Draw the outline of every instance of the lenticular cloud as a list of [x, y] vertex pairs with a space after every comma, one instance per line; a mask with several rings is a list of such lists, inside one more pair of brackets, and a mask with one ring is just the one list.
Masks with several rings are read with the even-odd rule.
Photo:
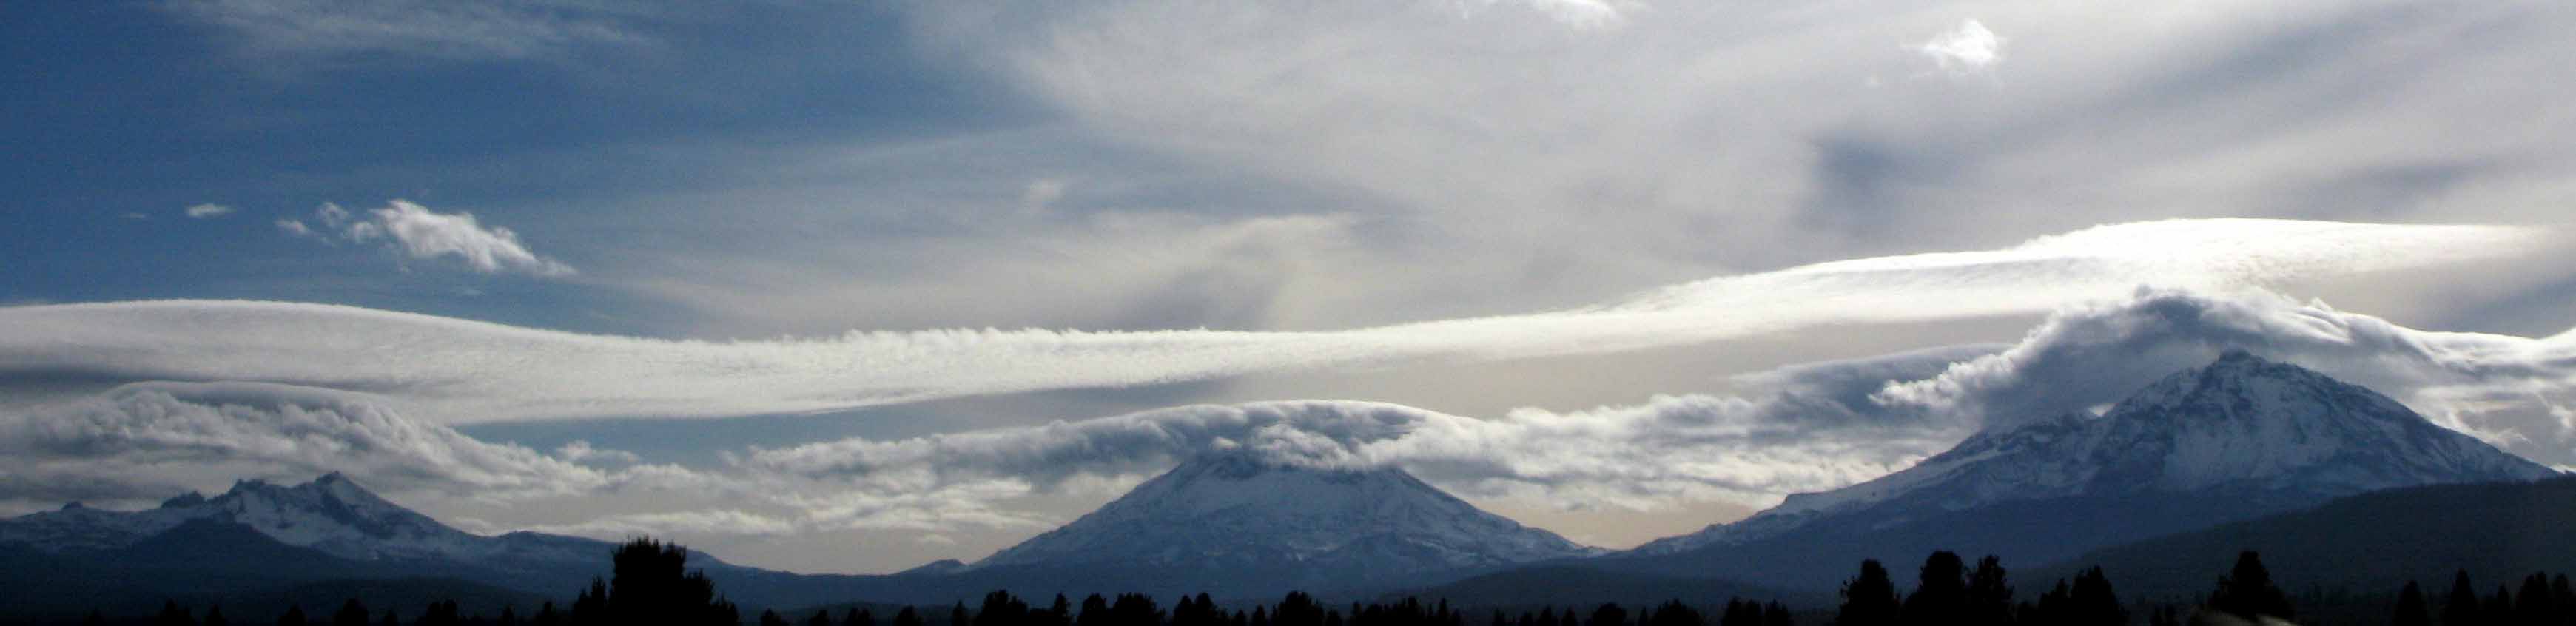
[[2227, 289], [2291, 279], [2429, 265], [2521, 253], [2537, 245], [2540, 231], [2516, 227], [2383, 225], [2271, 220], [2174, 220], [2097, 227], [1996, 250], [1848, 260], [1683, 284], [1591, 308], [1320, 332], [969, 330], [859, 332], [828, 338], [732, 342], [680, 341], [568, 333], [344, 306], [244, 301], [151, 301], [0, 308], [0, 380], [39, 378], [120, 382], [245, 380], [373, 393], [424, 419], [447, 423], [608, 416], [699, 417], [826, 410], [995, 393], [1153, 384], [1274, 372], [1374, 368], [1411, 362], [1485, 360], [1618, 351], [1711, 342], [1819, 325], [1910, 321], [2046, 311], [2077, 303], [2123, 296], [2143, 282], [2176, 288]]

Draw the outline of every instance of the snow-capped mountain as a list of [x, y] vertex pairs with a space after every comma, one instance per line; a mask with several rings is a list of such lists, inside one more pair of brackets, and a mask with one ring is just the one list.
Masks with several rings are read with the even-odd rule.
[[1640, 552], [1671, 552], [1709, 544], [1758, 539], [1794, 530], [1811, 520], [1864, 512], [1884, 524], [1930, 512], [1963, 510], [2007, 501], [2152, 493], [2228, 493], [2257, 498], [2239, 504], [2269, 508], [2301, 506], [2355, 493], [2426, 484], [2532, 480], [2556, 475], [2555, 471], [2435, 424], [2388, 397], [2294, 365], [2267, 360], [2233, 349], [2211, 364], [2161, 378], [2099, 416], [2076, 414], [1974, 435], [1952, 449], [1888, 476], [1829, 492], [1791, 495], [1780, 505], [1741, 521], [1647, 544]]
[[1393, 467], [1360, 469], [1309, 467], [1238, 451], [1196, 457], [1074, 522], [997, 553], [966, 568], [966, 572], [1008, 570], [1151, 571], [1162, 577], [1197, 580], [1209, 589], [1312, 588], [1317, 585], [1346, 586], [1373, 581], [1464, 572], [1595, 552], [1554, 534], [1478, 509]]
[[[2268, 361], [2243, 351], [2230, 351], [2213, 363], [2163, 377], [2097, 416], [2078, 414], [1982, 432], [1908, 469], [1844, 489], [1790, 496], [1781, 505], [1736, 522], [1649, 543], [1617, 558], [1663, 567], [1740, 574], [1759, 569], [1776, 581], [1828, 585], [1860, 558], [1915, 559], [1936, 548], [2002, 556], [2009, 562], [2038, 565], [2118, 543], [2313, 506], [2338, 497], [2415, 485], [2536, 480], [2558, 472], [2432, 423], [2386, 396], [2286, 363]], [[1782, 562], [1802, 557], [1819, 568]]]
[[302, 485], [284, 486], [257, 480], [240, 481], [224, 494], [211, 498], [193, 492], [170, 499], [157, 508], [127, 512], [99, 510], [74, 503], [57, 510], [0, 521], [0, 543], [18, 543], [47, 553], [71, 553], [110, 549], [132, 544], [195, 520], [242, 525], [282, 544], [317, 550], [341, 558], [364, 561], [443, 558], [456, 559], [486, 559], [506, 550], [496, 539], [466, 533], [389, 502], [334, 471]]

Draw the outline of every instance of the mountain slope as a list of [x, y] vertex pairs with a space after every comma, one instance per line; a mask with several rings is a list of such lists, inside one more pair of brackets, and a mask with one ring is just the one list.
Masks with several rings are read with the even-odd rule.
[[[0, 571], [0, 606], [85, 609], [92, 605], [147, 600], [156, 608], [161, 597], [236, 597], [320, 584], [373, 588], [364, 581], [427, 578], [450, 580], [469, 589], [483, 586], [549, 597], [567, 597], [595, 577], [608, 575], [613, 542], [526, 532], [487, 537], [464, 532], [385, 500], [335, 472], [297, 486], [243, 480], [215, 498], [189, 493], [143, 511], [108, 511], [72, 504], [58, 510], [0, 520], [0, 556], [31, 566]], [[735, 566], [693, 551], [689, 565], [707, 572], [730, 597], [747, 607], [796, 606], [850, 598], [885, 588], [890, 577], [802, 575]]]
[[2044, 563], [2116, 543], [2311, 506], [2339, 496], [2413, 485], [2534, 480], [2557, 472], [2436, 425], [2380, 394], [2291, 365], [2233, 350], [2207, 366], [2179, 372], [2151, 384], [2099, 416], [2073, 415], [1979, 434], [1905, 471], [1831, 492], [1790, 496], [1782, 505], [1737, 522], [1651, 543], [1614, 560], [1656, 568], [1746, 576], [1809, 588], [1829, 587], [1862, 557], [1908, 562], [1935, 548], [1999, 554], [2009, 562]]
[[1072, 523], [1001, 551], [956, 573], [961, 576], [1009, 573], [1024, 578], [1056, 573], [1089, 581], [1133, 583], [1136, 590], [1274, 593], [1291, 589], [1346, 588], [1456, 576], [1500, 566], [1588, 554], [1593, 551], [1556, 535], [1480, 510], [1393, 467], [1365, 469], [1319, 468], [1266, 460], [1245, 451], [1194, 458]]
[[2528, 483], [2492, 483], [2426, 486], [2380, 491], [2347, 497], [2317, 507], [2098, 549], [2035, 571], [2042, 577], [2067, 576], [2080, 567], [2102, 566], [2124, 593], [2152, 596], [2191, 597], [2208, 593], [2212, 579], [2243, 550], [2257, 550], [2284, 589], [2346, 590], [2358, 593], [2392, 593], [2410, 579], [2430, 589], [2446, 588], [2453, 573], [2465, 569], [2486, 589], [2536, 571], [2563, 571], [2576, 566], [2576, 500], [2576, 477]]

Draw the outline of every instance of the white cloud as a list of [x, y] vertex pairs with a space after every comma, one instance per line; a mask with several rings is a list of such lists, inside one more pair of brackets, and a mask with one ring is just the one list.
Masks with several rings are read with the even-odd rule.
[[[0, 308], [0, 356], [16, 373], [106, 372], [136, 380], [252, 380], [375, 392], [426, 418], [450, 423], [597, 416], [697, 417], [822, 410], [1045, 389], [1131, 386], [1271, 373], [1380, 368], [1400, 363], [1472, 361], [1611, 352], [1729, 340], [1826, 325], [1919, 321], [2045, 311], [2068, 304], [2124, 295], [2140, 283], [2214, 289], [2514, 255], [2538, 245], [2541, 231], [2505, 227], [2380, 225], [2250, 220], [2183, 220], [2099, 227], [1997, 250], [1850, 260], [1688, 283], [1600, 306], [1520, 315], [1442, 320], [1335, 331], [1182, 331], [1110, 332], [968, 329], [903, 332], [854, 332], [834, 338], [727, 342], [677, 341], [576, 334], [337, 306], [251, 302], [162, 301]], [[402, 209], [377, 211], [388, 221]]]
[[792, 520], [742, 510], [724, 509], [717, 510], [633, 513], [610, 515], [572, 524], [544, 524], [524, 526], [514, 529], [556, 534], [607, 538], [727, 535], [770, 536], [794, 534], [800, 527]]
[[210, 219], [225, 216], [235, 212], [234, 208], [219, 204], [203, 203], [186, 207], [183, 211], [187, 217], [195, 219]]
[[2339, 311], [2320, 302], [2300, 303], [2264, 291], [2228, 294], [2143, 289], [2129, 298], [2072, 307], [2056, 314], [2011, 349], [1957, 363], [1938, 376], [1888, 384], [1875, 398], [1892, 407], [1916, 407], [2005, 423], [2049, 417], [2112, 402], [2170, 372], [2204, 363], [2229, 348], [2243, 348], [2273, 359], [2294, 363], [2378, 391], [2414, 408], [2436, 422], [2548, 464], [2576, 462], [2576, 438], [2552, 412], [2555, 405], [2576, 397], [2576, 342], [2567, 334], [2538, 339], [2495, 334], [2422, 331], [2371, 316]]
[[631, 452], [620, 450], [596, 448], [587, 440], [575, 440], [558, 447], [554, 456], [567, 461], [577, 462], [632, 464], [641, 462], [641, 457]]
[[344, 471], [380, 487], [506, 499], [563, 495], [610, 487], [613, 477], [518, 447], [483, 443], [446, 427], [411, 420], [358, 394], [257, 383], [137, 383], [65, 403], [0, 412], [0, 475], [0, 490], [20, 495], [65, 491], [66, 499], [114, 497], [157, 498], [252, 477], [300, 480], [328, 471]]
[[394, 200], [386, 207], [372, 211], [377, 223], [414, 258], [426, 259], [453, 255], [481, 272], [517, 271], [544, 276], [560, 276], [575, 273], [572, 267], [539, 256], [528, 250], [511, 230], [501, 227], [483, 228], [471, 213], [440, 214], [408, 201]]
[[1938, 64], [1945, 71], [1964, 74], [1988, 70], [2002, 59], [2001, 49], [2006, 40], [1997, 35], [1976, 19], [1966, 19], [1958, 27], [1919, 45], [1915, 49]]
[[[1063, 520], [1022, 504], [1033, 495], [1098, 497], [1188, 456], [1232, 449], [1303, 464], [1403, 467], [1461, 496], [1574, 509], [1686, 510], [1691, 503], [1769, 504], [1790, 493], [1829, 489], [1877, 477], [1947, 447], [1982, 424], [2109, 403], [2171, 371], [2203, 364], [2225, 348], [2247, 348], [2387, 393], [2436, 419], [2548, 464], [2576, 463], [2576, 442], [2559, 407], [2576, 401], [2576, 332], [2543, 339], [2422, 331], [2260, 292], [2143, 291], [2059, 310], [2013, 346], [1968, 346], [1794, 366], [1742, 377], [1740, 395], [1658, 395], [1642, 403], [1574, 411], [1526, 409], [1472, 418], [1388, 403], [1319, 400], [1183, 406], [1108, 417], [885, 440], [852, 439], [743, 450], [716, 468], [695, 469], [649, 464], [577, 441], [548, 454], [514, 445], [485, 443], [405, 415], [373, 395], [252, 383], [142, 383], [63, 403], [0, 412], [0, 500], [153, 499], [246, 476], [294, 479], [336, 469], [397, 493], [510, 500], [635, 495], [586, 520], [536, 523], [507, 519], [485, 525], [611, 537], [633, 533], [778, 537], [861, 530], [991, 535], [1036, 531]], [[628, 466], [611, 471], [578, 463], [611, 457]], [[708, 506], [672, 509], [690, 497]]]
[[1046, 210], [1065, 195], [1070, 183], [1063, 178], [1039, 178], [1026, 183], [1022, 193], [1021, 202], [1023, 210], [1033, 212]]
[[366, 243], [383, 237], [392, 248], [412, 259], [433, 260], [451, 256], [480, 273], [516, 272], [539, 276], [558, 277], [577, 273], [573, 267], [530, 251], [510, 229], [497, 226], [485, 228], [472, 213], [462, 212], [441, 214], [411, 202], [398, 199], [368, 213], [368, 219], [357, 219], [337, 204], [325, 203], [314, 214], [327, 232], [311, 229], [298, 219], [280, 219], [276, 226], [291, 236], [315, 238], [327, 242]]

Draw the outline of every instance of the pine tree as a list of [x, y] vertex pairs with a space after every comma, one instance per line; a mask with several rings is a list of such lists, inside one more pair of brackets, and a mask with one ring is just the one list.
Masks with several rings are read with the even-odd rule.
[[2013, 589], [2009, 583], [2007, 570], [2000, 563], [1999, 556], [1989, 555], [1980, 560], [1973, 571], [1969, 574], [1962, 613], [1968, 623], [1984, 626], [1999, 626], [2009, 623], [2013, 608]]
[[368, 626], [372, 617], [371, 613], [357, 598], [348, 598], [337, 612], [333, 614], [332, 621], [333, 626]]
[[846, 612], [842, 621], [842, 626], [877, 626], [873, 614], [866, 609], [853, 607]]
[[155, 623], [161, 626], [194, 626], [196, 621], [187, 609], [180, 606], [173, 600], [165, 600], [164, 606], [156, 617]]
[[773, 610], [764, 610], [758, 618], [758, 622], [759, 626], [791, 626], [791, 623], [785, 618], [777, 613]]
[[1042, 626], [1072, 626], [1072, 607], [1068, 599], [1063, 594], [1057, 593], [1048, 608]]
[[416, 622], [417, 626], [458, 626], [462, 621], [458, 604], [454, 601], [432, 601], [424, 610]]
[[[519, 626], [520, 619], [516, 615], [513, 607], [505, 605], [495, 623], [498, 626]], [[386, 626], [393, 626], [389, 624]]]
[[1763, 612], [1763, 626], [1794, 626], [1794, 618], [1788, 608], [1784, 605], [1775, 601], [1765, 605]]
[[1877, 560], [1864, 560], [1861, 565], [1859, 575], [1842, 586], [1841, 593], [1843, 602], [1837, 614], [1835, 626], [1893, 626], [1898, 623], [1901, 605], [1887, 571]]
[[281, 626], [305, 626], [309, 623], [306, 616], [299, 605], [291, 604], [289, 609], [277, 619], [277, 623]]
[[806, 621], [807, 626], [833, 626], [833, 622], [827, 610], [819, 610]]
[[230, 626], [228, 619], [224, 617], [219, 605], [211, 605], [208, 612], [204, 618], [200, 623], [203, 626]]
[[2526, 577], [2518, 593], [2513, 622], [2515, 626], [2560, 626], [2562, 621], [2546, 573], [2534, 573]]
[[1965, 565], [1955, 553], [1948, 551], [1936, 551], [1929, 556], [1919, 571], [1918, 584], [1913, 593], [1905, 597], [1901, 609], [1901, 621], [1908, 626], [1957, 626], [1963, 624], [1966, 596]]
[[400, 626], [400, 622], [399, 618], [394, 610], [389, 608], [378, 622], [379, 626]]
[[2479, 598], [2465, 569], [2457, 571], [2452, 589], [2447, 596], [2441, 614], [2441, 626], [2488, 626], [2481, 609]]
[[906, 606], [900, 609], [892, 621], [892, 626], [924, 626], [922, 619], [914, 608], [910, 606]]
[[2125, 626], [2128, 622], [2128, 614], [2102, 569], [2097, 566], [2080, 573], [2075, 580], [2069, 598], [2070, 622], [2080, 626]]
[[944, 626], [968, 626], [972, 622], [966, 609], [961, 602], [956, 602], [952, 608], [949, 615], [949, 622]]
[[2491, 626], [2507, 626], [2514, 623], [2513, 601], [2510, 588], [2499, 584], [2494, 594], [2484, 601], [2480, 610], [2482, 621]]
[[105, 619], [102, 613], [99, 609], [94, 608], [82, 621], [83, 626], [105, 626]]
[[2260, 616], [2268, 616], [2290, 621], [2296, 617], [2286, 594], [2275, 585], [2256, 552], [2250, 550], [2242, 552], [2229, 574], [2220, 580], [2208, 603], [2212, 609], [2250, 620]]
[[2393, 612], [2391, 626], [2431, 626], [2431, 614], [2418, 583], [2409, 580], [2400, 590]]
[[541, 603], [539, 611], [532, 617], [531, 626], [560, 626], [563, 619], [550, 599]]
[[1615, 603], [1605, 603], [1596, 608], [1585, 622], [1583, 626], [1624, 626], [1627, 622], [1627, 611]]

